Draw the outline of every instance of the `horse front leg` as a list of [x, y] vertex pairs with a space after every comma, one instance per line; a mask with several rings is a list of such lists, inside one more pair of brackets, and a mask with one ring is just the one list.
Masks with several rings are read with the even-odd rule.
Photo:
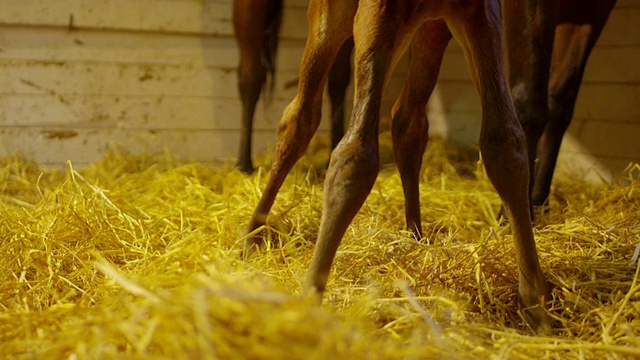
[[[336, 3], [325, 0], [311, 0], [308, 10], [309, 26], [309, 35], [303, 53], [297, 95], [284, 111], [283, 116], [279, 123], [277, 133], [276, 155], [266, 187], [247, 227], [246, 233], [249, 234], [266, 223], [267, 216], [275, 200], [276, 196], [286, 177], [296, 162], [304, 153], [320, 122], [321, 116], [322, 92], [327, 79], [329, 69], [342, 43], [351, 35], [353, 18], [357, 5], [350, 2]], [[247, 256], [254, 252], [261, 239], [259, 235], [253, 235], [246, 238], [243, 254]]]
[[267, 77], [267, 70], [261, 58], [266, 20], [267, 2], [263, 1], [241, 0], [235, 0], [233, 6], [233, 22], [235, 34], [239, 49], [238, 85], [242, 106], [242, 116], [241, 133], [238, 166], [243, 173], [252, 173], [254, 169], [251, 157], [252, 153], [252, 136], [254, 115], [256, 106]]

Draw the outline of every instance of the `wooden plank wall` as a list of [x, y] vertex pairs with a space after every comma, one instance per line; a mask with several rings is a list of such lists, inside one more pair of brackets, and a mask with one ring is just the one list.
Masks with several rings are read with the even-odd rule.
[[[70, 158], [77, 167], [98, 160], [111, 142], [133, 151], [167, 148], [185, 157], [205, 161], [235, 157], [239, 140], [240, 103], [238, 99], [236, 81], [237, 51], [231, 28], [231, 0], [28, 0], [1, 0], [0, 10], [0, 151], [5, 153], [22, 152], [48, 165], [59, 166]], [[640, 67], [640, 34], [636, 23], [640, 21], [640, 0], [620, 0], [590, 61], [570, 133], [563, 145], [562, 164], [565, 169], [580, 169], [591, 174], [616, 174], [631, 161], [640, 161]], [[459, 46], [452, 46], [447, 53], [440, 80], [428, 109], [432, 134], [446, 136], [461, 142], [478, 142], [480, 106]], [[270, 104], [258, 104], [255, 136], [256, 152], [273, 148], [276, 126], [283, 109], [296, 93], [294, 88], [285, 89], [284, 84], [296, 78], [307, 29], [306, 18], [306, 0], [285, 0], [286, 8], [279, 56], [276, 91]], [[383, 106], [383, 123], [387, 122], [390, 107], [401, 86], [407, 63], [405, 58], [390, 81]], [[319, 135], [327, 137], [328, 121], [323, 120]], [[326, 100], [324, 114], [328, 114]]]
[[[2, 145], [7, 152], [21, 151], [46, 164], [59, 165], [69, 159], [80, 165], [99, 159], [110, 142], [134, 151], [167, 147], [185, 157], [205, 161], [236, 156], [239, 139], [240, 104], [237, 93], [237, 51], [231, 27], [231, 0], [200, 1], [196, 0], [87, 0], [39, 1], [3, 0], [0, 10], [0, 126]], [[306, 2], [288, 0], [277, 73], [279, 85], [296, 78], [306, 32]], [[267, 107], [259, 103], [255, 134], [256, 148], [263, 149], [276, 138], [274, 129], [285, 105], [295, 95], [295, 90], [278, 86], [272, 103]]]
[[[589, 59], [576, 107], [573, 121], [562, 144], [558, 170], [562, 172], [586, 176], [593, 180], [608, 179], [619, 174], [632, 162], [640, 163], [640, 26], [640, 0], [618, 0], [606, 26]], [[465, 66], [461, 48], [454, 46], [447, 50], [440, 79], [429, 105], [429, 111], [431, 122], [441, 134], [461, 142], [477, 142], [479, 131], [480, 102], [470, 81], [468, 71], [463, 71]]]
[[574, 119], [561, 148], [561, 170], [570, 171], [575, 167], [588, 171], [594, 170], [587, 174], [592, 178], [597, 179], [601, 173], [607, 178], [609, 174], [616, 176], [632, 162], [640, 163], [640, 28], [640, 0], [618, 0], [598, 43], [590, 57], [576, 107]]

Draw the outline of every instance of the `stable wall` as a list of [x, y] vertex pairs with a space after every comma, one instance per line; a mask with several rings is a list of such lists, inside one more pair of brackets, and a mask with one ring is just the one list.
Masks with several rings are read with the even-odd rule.
[[[168, 148], [182, 156], [200, 161], [208, 161], [236, 156], [239, 141], [240, 103], [237, 93], [237, 50], [231, 27], [231, 1], [157, 0], [125, 0], [103, 1], [75, 0], [45, 1], [3, 0], [0, 6], [0, 126], [2, 146], [6, 152], [21, 151], [48, 165], [61, 165], [68, 159], [80, 165], [100, 159], [110, 142], [135, 151]], [[255, 136], [256, 149], [263, 150], [276, 139], [274, 129], [285, 105], [295, 95], [295, 89], [284, 89], [282, 84], [296, 78], [306, 32], [306, 3], [288, 1], [278, 64], [278, 85], [272, 101], [267, 108], [260, 102], [257, 114]]]
[[[584, 175], [593, 180], [608, 179], [620, 174], [631, 162], [640, 163], [640, 27], [640, 0], [619, 0], [613, 10], [600, 38], [589, 59], [576, 106], [573, 121], [563, 141], [557, 171], [577, 175]], [[463, 71], [465, 64], [461, 49], [456, 46], [449, 48], [444, 60], [440, 79], [429, 105], [429, 114], [438, 131], [447, 137], [465, 143], [478, 141], [479, 129], [480, 101], [471, 83], [468, 71]]]
[[[51, 166], [63, 165], [69, 158], [77, 167], [100, 159], [111, 142], [134, 151], [168, 148], [184, 157], [204, 161], [236, 157], [239, 142], [240, 110], [236, 81], [237, 51], [231, 26], [231, 0], [57, 0], [2, 0], [0, 5], [0, 145], [5, 153], [21, 152]], [[590, 60], [576, 109], [575, 119], [563, 144], [561, 158], [561, 169], [608, 176], [619, 173], [631, 161], [640, 162], [640, 66], [640, 32], [636, 29], [640, 18], [640, 0], [619, 1]], [[478, 142], [480, 106], [459, 46], [452, 46], [447, 53], [438, 85], [428, 107], [432, 133], [461, 142]], [[285, 84], [296, 79], [306, 31], [306, 0], [285, 1], [286, 7], [278, 62], [277, 87], [270, 104], [259, 103], [254, 134], [256, 152], [273, 150], [275, 129], [283, 109], [295, 94], [295, 87], [285, 88]], [[407, 63], [405, 58], [400, 64], [387, 89], [383, 106], [383, 124], [387, 121], [390, 107], [401, 86]], [[328, 105], [326, 99], [320, 136], [328, 136]]]

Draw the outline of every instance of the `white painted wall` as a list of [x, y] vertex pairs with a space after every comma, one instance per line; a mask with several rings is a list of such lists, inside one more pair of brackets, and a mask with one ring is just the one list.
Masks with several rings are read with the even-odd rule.
[[[48, 165], [57, 166], [70, 159], [78, 166], [100, 159], [109, 143], [115, 143], [133, 151], [166, 147], [185, 157], [201, 161], [236, 157], [239, 138], [240, 105], [236, 83], [237, 51], [231, 28], [231, 0], [0, 0], [0, 150], [5, 153], [22, 152]], [[631, 161], [640, 161], [640, 32], [637, 25], [640, 20], [640, 0], [620, 0], [589, 63], [573, 124], [563, 145], [561, 164], [562, 169], [595, 169], [605, 175], [618, 173]], [[432, 132], [465, 142], [477, 142], [480, 110], [479, 100], [471, 83], [460, 48], [452, 45], [446, 56], [441, 77], [429, 107]], [[274, 99], [269, 105], [259, 104], [254, 138], [257, 152], [274, 147], [276, 126], [283, 109], [295, 94], [295, 88], [284, 89], [284, 84], [296, 78], [307, 29], [305, 0], [285, 0], [286, 6]], [[391, 105], [401, 86], [406, 65], [404, 60], [390, 81], [382, 112], [387, 119]], [[321, 126], [321, 136], [326, 136], [328, 125], [326, 120]]]

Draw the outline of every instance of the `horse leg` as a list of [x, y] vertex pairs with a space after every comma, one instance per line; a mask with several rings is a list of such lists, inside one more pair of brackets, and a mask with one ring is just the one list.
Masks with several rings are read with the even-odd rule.
[[335, 148], [344, 135], [344, 124], [345, 110], [344, 108], [346, 89], [349, 83], [351, 75], [351, 54], [353, 47], [353, 38], [349, 37], [343, 44], [338, 53], [330, 70], [327, 87], [331, 105], [331, 149]]
[[251, 158], [252, 150], [252, 133], [255, 108], [267, 76], [267, 70], [261, 60], [261, 52], [265, 29], [267, 1], [235, 0], [233, 10], [233, 19], [234, 29], [240, 52], [240, 61], [238, 69], [238, 83], [242, 106], [242, 124], [238, 165], [240, 171], [251, 174], [254, 170]]
[[582, 2], [569, 8], [561, 8], [555, 38], [552, 58], [549, 88], [549, 97], [550, 117], [543, 134], [538, 145], [538, 161], [532, 187], [532, 202], [534, 206], [543, 204], [548, 201], [552, 179], [562, 139], [572, 119], [576, 101], [589, 54], [593, 48], [616, 1]]
[[549, 74], [556, 18], [557, 5], [555, 0], [547, 1], [523, 0], [525, 1], [502, 1], [503, 17], [509, 73], [509, 81], [516, 111], [525, 134], [529, 161], [530, 184], [533, 184], [534, 165], [536, 158], [536, 148], [549, 117], [548, 94], [548, 88]]
[[[322, 93], [327, 79], [330, 66], [344, 40], [351, 35], [353, 18], [357, 7], [357, 3], [347, 2], [333, 2], [329, 4], [328, 0], [311, 0], [308, 10], [309, 34], [303, 54], [297, 95], [284, 111], [283, 116], [279, 123], [277, 131], [276, 156], [266, 187], [247, 227], [247, 234], [265, 224], [267, 216], [275, 200], [277, 194], [287, 175], [297, 161], [304, 153], [320, 122], [321, 115]], [[260, 242], [260, 238], [256, 235], [246, 238], [243, 255], [247, 256], [255, 251], [255, 245]]]
[[347, 228], [369, 194], [377, 176], [379, 166], [378, 137], [379, 114], [383, 88], [389, 71], [394, 65], [399, 53], [408, 46], [411, 31], [396, 10], [407, 5], [393, 0], [385, 1], [360, 0], [354, 23], [355, 59], [355, 102], [350, 125], [345, 136], [332, 153], [324, 187], [323, 210], [318, 238], [312, 260], [305, 280], [305, 292], [315, 292], [321, 298], [325, 288], [331, 266], [340, 242]]
[[409, 70], [401, 93], [392, 110], [392, 133], [394, 158], [397, 165], [402, 182], [405, 200], [406, 228], [413, 232], [419, 240], [422, 236], [419, 194], [419, 177], [423, 156], [428, 140], [428, 120], [426, 116], [425, 108], [436, 83], [444, 53], [451, 38], [451, 34], [443, 20], [425, 22], [417, 31], [411, 44], [411, 58]]
[[473, 9], [453, 8], [447, 19], [449, 27], [455, 36], [461, 43], [475, 83], [481, 97], [482, 109], [482, 127], [480, 137], [480, 147], [488, 176], [501, 198], [509, 217], [515, 243], [516, 259], [519, 270], [519, 298], [525, 317], [535, 331], [544, 332], [548, 330], [551, 322], [544, 306], [548, 297], [547, 284], [541, 270], [530, 220], [530, 212], [528, 191], [529, 173], [526, 138], [517, 117], [503, 70], [503, 53], [499, 1], [489, 1], [485, 4], [481, 4]]

